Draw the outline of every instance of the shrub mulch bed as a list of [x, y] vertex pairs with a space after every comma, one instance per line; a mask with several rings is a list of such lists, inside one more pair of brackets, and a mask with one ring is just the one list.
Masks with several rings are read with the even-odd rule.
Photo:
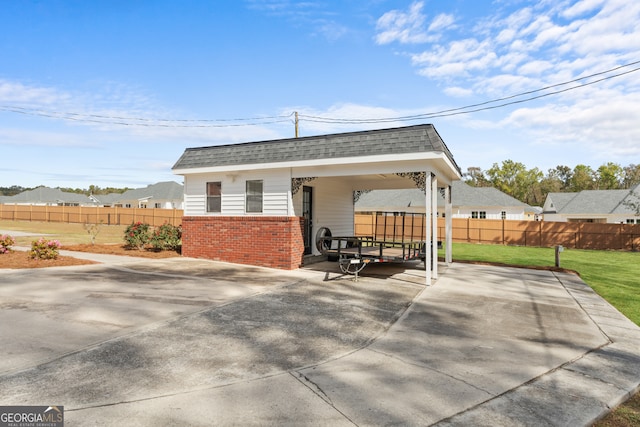
[[[36, 259], [36, 260], [30, 258], [27, 251], [12, 251], [10, 253], [0, 254], [0, 269], [13, 269], [38, 268], [95, 264], [94, 261], [85, 260], [72, 257], [59, 255], [57, 259], [43, 260]], [[64, 250], [95, 253], [113, 255], [129, 256], [156, 259], [179, 257], [179, 253], [175, 251], [156, 251], [150, 248], [142, 250], [130, 249], [122, 245], [114, 244], [98, 244], [94, 245], [88, 244], [80, 244], [76, 245], [64, 245], [59, 249]]]

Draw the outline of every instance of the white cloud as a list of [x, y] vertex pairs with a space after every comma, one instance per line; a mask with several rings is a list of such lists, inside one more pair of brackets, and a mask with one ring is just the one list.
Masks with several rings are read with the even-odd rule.
[[450, 14], [443, 14], [438, 15], [434, 18], [429, 26], [428, 31], [432, 32], [441, 30], [446, 28], [450, 28], [453, 24], [455, 20], [454, 16]]
[[189, 145], [206, 145], [282, 138], [287, 126], [293, 127], [289, 122], [272, 124], [273, 119], [256, 120], [252, 126], [237, 126], [244, 122], [229, 122], [165, 121], [167, 117], [174, 119], [188, 119], [179, 113], [169, 111], [156, 105], [149, 97], [134, 88], [112, 82], [96, 82], [94, 91], [70, 93], [58, 88], [31, 85], [10, 81], [0, 81], [0, 115], [21, 120], [25, 125], [23, 130], [8, 127], [0, 128], [0, 145], [19, 146], [101, 148], [116, 140], [132, 140], [142, 144], [152, 144], [176, 141]]
[[517, 69], [518, 74], [525, 75], [539, 75], [547, 71], [552, 68], [553, 68], [554, 64], [549, 61], [541, 60], [536, 60], [525, 63]]
[[424, 26], [426, 16], [421, 12], [424, 6], [424, 2], [413, 2], [407, 13], [399, 10], [392, 10], [382, 15], [377, 22], [376, 29], [379, 31], [375, 38], [377, 44], [388, 44], [396, 41], [404, 44], [415, 43], [423, 43], [433, 39], [428, 34]]
[[[501, 16], [501, 9], [493, 15], [480, 20], [478, 24], [470, 29], [461, 21], [457, 26], [466, 37], [453, 37], [447, 42], [435, 44], [423, 51], [412, 54], [411, 59], [419, 74], [429, 78], [446, 82], [446, 87], [468, 87], [480, 94], [504, 96], [513, 94], [519, 88], [528, 90], [568, 80], [638, 59], [640, 51], [640, 3], [623, 0], [595, 1], [585, 0], [572, 3], [540, 2], [531, 7], [526, 7]], [[566, 21], [576, 16], [581, 19]]]
[[417, 55], [412, 56], [412, 61], [414, 65], [425, 65], [419, 70], [420, 74], [430, 77], [439, 77], [443, 78], [453, 76], [467, 76], [469, 71], [476, 70], [481, 70], [491, 66], [495, 63], [497, 57], [488, 41], [479, 41], [475, 39], [465, 39], [463, 40], [455, 41], [446, 46], [437, 46], [431, 51], [427, 51]]
[[[425, 113], [427, 107], [420, 109], [396, 109], [371, 105], [366, 105], [351, 103], [340, 103], [329, 106], [325, 109], [320, 109], [304, 106], [287, 107], [286, 111], [297, 110], [300, 115], [300, 136], [306, 136], [342, 132], [398, 127], [424, 122], [425, 121], [401, 120], [397, 118], [405, 118]], [[327, 122], [331, 119], [352, 120], [359, 120], [364, 118], [371, 119], [369, 123], [345, 123]], [[448, 108], [440, 106], [431, 106], [432, 111]]]
[[444, 89], [444, 93], [449, 96], [458, 98], [459, 97], [467, 97], [472, 95], [473, 94], [473, 90], [467, 88], [457, 87], [448, 87]]
[[640, 38], [638, 34], [640, 30], [640, 3], [614, 0], [605, 3], [596, 15], [587, 20], [576, 21], [574, 27], [569, 27], [562, 44], [558, 49], [564, 53], [569, 52], [576, 52], [582, 55], [597, 55], [614, 52], [624, 52], [635, 51], [636, 55], [640, 47]]
[[[465, 25], [464, 16], [457, 16], [453, 33], [422, 50], [408, 56], [418, 73], [438, 83], [445, 95], [456, 98], [473, 96], [491, 100], [538, 89], [617, 67], [640, 59], [640, 3], [626, 0], [568, 0], [563, 2], [541, 1], [530, 7], [505, 13], [506, 8], [497, 8], [494, 14], [477, 20], [477, 25]], [[640, 81], [637, 73], [614, 78], [581, 88], [510, 106], [467, 115], [460, 115], [436, 119], [444, 123], [456, 123], [459, 129], [471, 129], [472, 138], [484, 132], [494, 135], [511, 134], [512, 140], [500, 141], [492, 140], [493, 156], [511, 144], [519, 144], [513, 151], [530, 157], [533, 162], [563, 164], [568, 160], [595, 164], [605, 159], [625, 163], [640, 156]], [[542, 92], [531, 93], [530, 97], [586, 83], [592, 79]], [[390, 18], [398, 18], [397, 11], [388, 17], [393, 22], [404, 24], [403, 29], [410, 28], [408, 23]], [[389, 41], [400, 41], [400, 36], [389, 36]], [[503, 101], [525, 101], [526, 96]], [[426, 107], [421, 114], [436, 110], [432, 107]], [[462, 105], [458, 104], [441, 109], [454, 108]], [[508, 148], [502, 155], [509, 158]]]
[[640, 146], [637, 142], [640, 138], [640, 128], [636, 127], [640, 120], [640, 93], [621, 95], [610, 90], [602, 90], [593, 92], [572, 104], [550, 103], [542, 107], [517, 109], [503, 121], [501, 125], [519, 128], [528, 133], [538, 145], [547, 147], [551, 156], [554, 146], [562, 147], [570, 144], [580, 150], [598, 153], [603, 159], [615, 157], [625, 162], [628, 156], [640, 157]]
[[70, 97], [70, 95], [55, 89], [51, 88], [36, 86], [29, 86], [21, 83], [4, 80], [0, 80], [0, 103], [11, 104], [31, 104], [35, 103], [48, 105], [67, 101]]
[[567, 19], [573, 19], [579, 16], [583, 15], [596, 9], [602, 6], [607, 0], [583, 0], [575, 3], [575, 4], [563, 11], [562, 10], [561, 16]]
[[499, 44], [508, 44], [512, 43], [514, 39], [515, 39], [517, 34], [516, 30], [515, 30], [511, 28], [507, 28], [502, 30], [501, 30], [495, 38], [495, 41]]
[[518, 10], [503, 20], [497, 20], [495, 24], [499, 27], [505, 27], [514, 31], [514, 33], [519, 34], [523, 33], [523, 28], [525, 29], [529, 26], [531, 21], [535, 14], [531, 8], [523, 8]]
[[296, 27], [305, 27], [309, 29], [311, 34], [322, 37], [331, 42], [335, 42], [351, 32], [349, 27], [334, 20], [336, 13], [328, 9], [326, 3], [314, 1], [272, 0], [247, 0], [246, 3], [248, 8], [264, 13], [271, 17], [283, 18], [290, 24]]

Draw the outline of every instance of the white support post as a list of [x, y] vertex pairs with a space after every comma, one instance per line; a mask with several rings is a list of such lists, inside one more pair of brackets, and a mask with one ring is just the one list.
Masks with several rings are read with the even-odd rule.
[[437, 280], [438, 277], [438, 244], [437, 246], [438, 239], [437, 204], [438, 194], [437, 179], [435, 175], [432, 175], [431, 181], [432, 187], [431, 196], [432, 210], [432, 240], [433, 266], [432, 277]]
[[425, 179], [425, 219], [424, 223], [425, 229], [425, 265], [426, 285], [431, 286], [432, 275], [431, 266], [432, 262], [431, 257], [431, 252], [429, 245], [432, 240], [432, 223], [430, 220], [432, 212], [432, 196], [431, 173], [429, 171], [425, 172], [427, 179]]
[[445, 261], [449, 266], [452, 262], [452, 209], [451, 190], [451, 186], [449, 185], [445, 187], [445, 232], [446, 236], [445, 249]]

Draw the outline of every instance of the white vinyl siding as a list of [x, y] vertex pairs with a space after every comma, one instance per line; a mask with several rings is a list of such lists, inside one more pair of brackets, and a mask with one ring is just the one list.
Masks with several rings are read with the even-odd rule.
[[[336, 178], [319, 178], [304, 184], [313, 188], [313, 222], [312, 239], [315, 239], [316, 232], [322, 227], [326, 227], [330, 229], [333, 236], [351, 236], [354, 232], [354, 221], [353, 190], [341, 180]], [[301, 216], [302, 208], [302, 187], [293, 199], [295, 216]], [[318, 254], [314, 244], [313, 253]]]
[[334, 236], [351, 236], [354, 232], [354, 219], [353, 190], [338, 179], [324, 179], [314, 190], [314, 231], [321, 227], [328, 227]]
[[[185, 199], [184, 212], [185, 216], [221, 215], [228, 216], [260, 215], [277, 216], [287, 216], [289, 212], [289, 194], [291, 183], [290, 175], [288, 170], [247, 172], [240, 174], [201, 174], [185, 176]], [[246, 189], [246, 181], [252, 181], [260, 179], [263, 183], [263, 203], [262, 212], [245, 212], [246, 199], [245, 195]], [[221, 213], [207, 212], [207, 198], [206, 194], [207, 182], [222, 182]]]
[[291, 179], [288, 173], [277, 176], [273, 176], [269, 179], [265, 178], [263, 181], [263, 190], [264, 194], [263, 201], [263, 215], [272, 216], [287, 216], [290, 214], [289, 205], [289, 200], [291, 188]]

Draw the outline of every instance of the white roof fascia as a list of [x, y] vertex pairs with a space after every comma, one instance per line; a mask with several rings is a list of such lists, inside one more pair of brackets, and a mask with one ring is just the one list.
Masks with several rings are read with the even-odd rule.
[[385, 155], [319, 159], [284, 162], [260, 163], [199, 168], [177, 169], [172, 171], [176, 175], [182, 175], [208, 173], [217, 173], [233, 171], [251, 171], [263, 169], [294, 168], [322, 166], [330, 166], [400, 161], [415, 160], [446, 160], [453, 170], [455, 169], [448, 160], [445, 153], [441, 152], [424, 152], [422, 153], [408, 153], [392, 155]]

